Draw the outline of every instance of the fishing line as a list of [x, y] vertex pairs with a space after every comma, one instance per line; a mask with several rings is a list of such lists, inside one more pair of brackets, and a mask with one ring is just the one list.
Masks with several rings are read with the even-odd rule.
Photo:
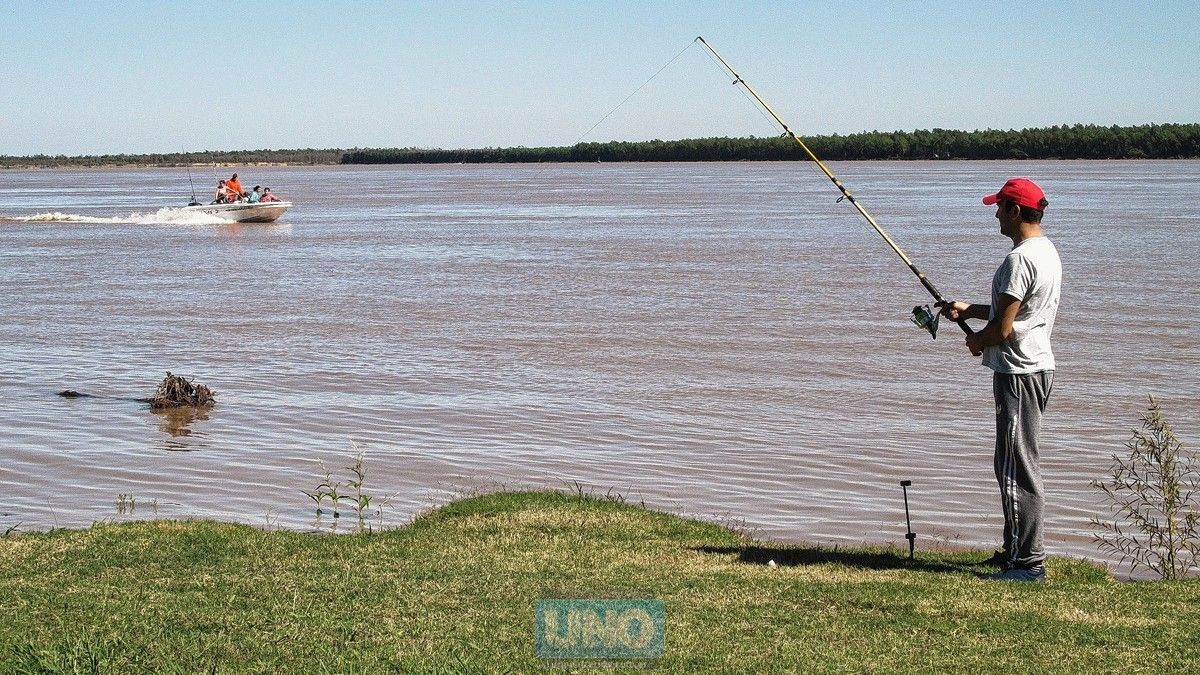
[[688, 44], [644, 82], [635, 89], [611, 110], [602, 117], [573, 143], [570, 145], [576, 145], [589, 135], [590, 133], [607, 119], [644, 88], [660, 74], [681, 57], [684, 53], [695, 45], [696, 40], [692, 40]]
[[[698, 36], [695, 40], [704, 46], [734, 78], [734, 84], [740, 84], [774, 120], [783, 130], [785, 135], [797, 142], [804, 152], [838, 188], [841, 194], [837, 201], [848, 200], [904, 262], [936, 301], [935, 308], [949, 303], [899, 246], [883, 229], [855, 197], [803, 141], [762, 98], [703, 37]], [[912, 319], [915, 324], [929, 332], [936, 339], [939, 314], [927, 305], [914, 307]], [[964, 318], [955, 322], [968, 336], [974, 332], [967, 324]]]

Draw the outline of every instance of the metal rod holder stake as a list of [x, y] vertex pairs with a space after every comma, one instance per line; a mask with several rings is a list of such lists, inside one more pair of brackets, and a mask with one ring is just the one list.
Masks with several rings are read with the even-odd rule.
[[907, 529], [906, 538], [908, 540], [909, 552], [909, 560], [912, 561], [915, 559], [915, 544], [916, 534], [912, 531], [907, 493], [907, 488], [912, 485], [912, 480], [902, 480], [900, 483], [904, 493], [905, 512]]

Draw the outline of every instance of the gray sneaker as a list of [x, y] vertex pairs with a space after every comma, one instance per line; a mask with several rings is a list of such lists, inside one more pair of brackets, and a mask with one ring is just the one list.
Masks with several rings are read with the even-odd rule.
[[1037, 565], [1030, 568], [1013, 568], [990, 575], [986, 578], [993, 580], [1028, 582], [1045, 582], [1045, 569], [1043, 565]]

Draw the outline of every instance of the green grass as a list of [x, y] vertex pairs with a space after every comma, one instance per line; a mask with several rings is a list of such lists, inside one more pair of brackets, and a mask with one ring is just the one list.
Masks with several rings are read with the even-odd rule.
[[1045, 585], [1019, 585], [981, 580], [980, 553], [924, 553], [910, 566], [899, 550], [788, 547], [752, 542], [727, 529], [602, 499], [541, 492], [496, 494], [461, 500], [419, 518], [409, 526], [375, 535], [322, 536], [210, 522], [152, 521], [0, 537], [0, 672], [229, 672], [530, 671], [544, 666], [533, 653], [533, 604], [542, 597], [654, 596], [667, 604], [666, 652], [656, 667], [667, 672], [718, 671], [1108, 671], [1179, 672], [1193, 669], [1200, 658], [1195, 626], [1200, 618], [1200, 586], [1193, 582], [1119, 584], [1100, 569], [1078, 561], [1053, 559]]

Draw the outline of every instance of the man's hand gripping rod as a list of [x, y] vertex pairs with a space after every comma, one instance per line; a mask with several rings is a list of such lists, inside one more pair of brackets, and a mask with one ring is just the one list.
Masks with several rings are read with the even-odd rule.
[[[696, 38], [733, 76], [735, 85], [740, 84], [771, 116], [780, 126], [789, 137], [796, 141], [807, 155], [837, 187], [842, 195], [837, 201], [844, 199], [850, 202], [918, 278], [920, 282], [935, 300], [934, 307], [938, 308], [950, 304], [887, 233], [881, 228], [875, 220], [840, 181], [759, 95], [701, 36]], [[927, 330], [936, 338], [939, 313], [926, 305], [914, 307], [912, 320], [916, 325]], [[973, 330], [961, 319], [956, 322], [967, 335], [972, 334]]]

